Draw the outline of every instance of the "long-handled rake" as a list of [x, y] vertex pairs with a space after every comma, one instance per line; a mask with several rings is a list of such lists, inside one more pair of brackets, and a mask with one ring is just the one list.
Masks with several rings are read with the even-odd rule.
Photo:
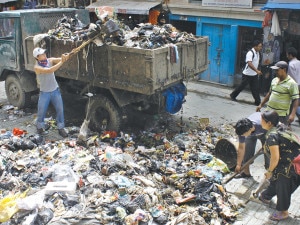
[[256, 158], [262, 154], [263, 154], [263, 149], [261, 148], [257, 153], [244, 164], [243, 165], [240, 170], [240, 172], [236, 172], [228, 178], [223, 182], [221, 183], [226, 184], [234, 178], [239, 174], [243, 172], [243, 170], [253, 162]]

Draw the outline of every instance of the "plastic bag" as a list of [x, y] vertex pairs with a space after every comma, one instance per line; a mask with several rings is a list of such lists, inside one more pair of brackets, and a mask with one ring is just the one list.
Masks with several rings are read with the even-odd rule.
[[86, 118], [81, 126], [80, 131], [78, 137], [78, 139], [82, 141], [86, 141], [89, 129], [88, 128], [90, 120], [86, 120]]
[[205, 165], [203, 166], [199, 166], [197, 169], [197, 170], [202, 172], [200, 173], [206, 176], [209, 180], [214, 182], [221, 183], [223, 176], [221, 172], [217, 170], [215, 170]]
[[209, 192], [211, 192], [216, 190], [216, 188], [213, 183], [213, 182], [210, 181], [205, 179], [200, 179], [196, 184], [194, 189], [194, 193], [197, 197], [196, 196], [196, 201], [199, 202], [203, 203], [212, 202], [213, 199]]
[[112, 181], [119, 187], [125, 187], [127, 188], [133, 186], [134, 184], [131, 180], [124, 176], [120, 175], [112, 175], [109, 177], [111, 181]]
[[24, 135], [28, 133], [26, 132], [28, 131], [17, 128], [13, 128], [13, 135], [16, 136], [24, 136]]
[[207, 165], [209, 167], [210, 167], [215, 170], [218, 170], [224, 173], [229, 173], [230, 171], [227, 166], [226, 163], [225, 163], [221, 160], [214, 157]]
[[9, 195], [0, 200], [0, 222], [5, 222], [7, 221], [19, 210], [17, 206], [17, 199], [22, 198], [24, 198], [26, 195], [28, 190], [22, 193], [18, 193], [14, 195]]
[[178, 112], [181, 108], [184, 101], [185, 94], [186, 92], [186, 88], [184, 84], [180, 83], [178, 84], [173, 86], [164, 91], [163, 96], [167, 97], [166, 98], [166, 111], [172, 114], [174, 114]]
[[294, 169], [296, 173], [296, 174], [300, 175], [300, 153], [297, 157], [296, 156], [292, 162], [294, 167]]
[[42, 191], [37, 192], [34, 194], [21, 199], [18, 199], [16, 200], [18, 208], [21, 209], [28, 210], [32, 210], [37, 208], [41, 208], [43, 206], [43, 202], [45, 197], [45, 193], [43, 189]]
[[76, 184], [79, 180], [79, 177], [76, 175], [71, 167], [67, 165], [62, 165], [56, 164], [50, 169], [53, 171], [52, 176], [52, 180], [55, 182], [59, 182], [63, 181], [70, 182], [76, 182]]

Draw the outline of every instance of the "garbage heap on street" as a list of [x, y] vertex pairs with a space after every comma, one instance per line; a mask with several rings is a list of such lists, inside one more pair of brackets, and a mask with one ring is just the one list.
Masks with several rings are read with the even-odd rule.
[[[199, 124], [198, 128], [182, 132], [172, 132], [167, 128], [158, 128], [151, 131], [141, 131], [137, 134], [123, 132], [107, 131], [100, 133], [89, 132], [86, 142], [78, 141], [79, 127], [66, 127], [70, 137], [60, 140], [52, 140], [44, 136], [37, 135], [19, 127], [2, 128], [0, 136], [0, 187], [1, 191], [0, 200], [0, 222], [5, 225], [20, 224], [49, 224], [53, 225], [72, 224], [121, 224], [132, 225], [151, 224], [166, 225], [184, 224], [188, 225], [221, 224], [232, 224], [241, 210], [244, 206], [241, 201], [234, 196], [227, 193], [222, 184], [223, 176], [229, 172], [227, 165], [219, 159], [214, 156], [215, 146], [219, 139], [231, 137], [232, 126], [226, 124], [218, 129], [207, 125]], [[12, 120], [17, 125], [17, 118], [28, 116], [28, 120], [34, 121], [34, 115], [27, 115], [21, 110], [16, 111], [12, 108], [4, 106], [1, 110], [8, 114], [5, 119]], [[33, 126], [33, 122], [27, 124], [28, 130]], [[55, 123], [50, 123], [53, 128]]]
[[[223, 176], [230, 172], [226, 164], [214, 156], [215, 146], [218, 140], [232, 136], [232, 126], [226, 125], [217, 129], [207, 125], [183, 132], [171, 132], [167, 129], [144, 131], [134, 134], [124, 132], [106, 131], [99, 133], [89, 132], [88, 138], [84, 141], [78, 139], [80, 127], [68, 127], [69, 138], [61, 140], [52, 140], [29, 132], [19, 127], [2, 128], [0, 136], [0, 190], [0, 222], [5, 225], [20, 224], [49, 224], [53, 225], [72, 224], [115, 224], [137, 225], [150, 224], [166, 225], [185, 224], [191, 225], [218, 224], [230, 224], [234, 222], [243, 204], [235, 197], [227, 193], [222, 184]], [[83, 26], [78, 19], [65, 17], [58, 21], [57, 26], [42, 37], [76, 41], [85, 41], [94, 30], [101, 29], [103, 44], [112, 44], [130, 47], [153, 49], [168, 44], [194, 40], [194, 36], [177, 30], [172, 25], [155, 26], [148, 24], [141, 24], [132, 31], [118, 21], [110, 19]], [[20, 110], [16, 112], [13, 108], [6, 106], [1, 109], [7, 111], [8, 119], [15, 120], [15, 114], [22, 118], [25, 114]], [[48, 121], [52, 127], [56, 123]], [[40, 36], [35, 38], [36, 44]], [[34, 125], [33, 121], [28, 126]]]

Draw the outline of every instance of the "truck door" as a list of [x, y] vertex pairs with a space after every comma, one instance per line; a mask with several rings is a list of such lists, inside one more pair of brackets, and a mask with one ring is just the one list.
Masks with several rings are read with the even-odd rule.
[[15, 19], [13, 18], [0, 18], [0, 67], [3, 68], [12, 69], [12, 70], [17, 68], [17, 64], [16, 45], [15, 21]]

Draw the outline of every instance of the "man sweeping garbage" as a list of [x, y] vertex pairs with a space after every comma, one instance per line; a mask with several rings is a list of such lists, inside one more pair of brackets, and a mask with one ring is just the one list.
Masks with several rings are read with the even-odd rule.
[[[262, 128], [261, 123], [261, 112], [255, 112], [247, 118], [240, 119], [235, 126], [235, 131], [238, 136], [239, 142], [237, 152], [237, 164], [235, 168], [235, 172], [242, 172], [234, 178], [247, 178], [251, 177], [250, 168], [250, 164], [245, 167], [243, 171], [241, 171], [241, 166], [251, 159], [254, 155], [257, 142], [257, 139], [260, 139], [262, 145], [264, 144], [266, 131]], [[268, 168], [269, 160], [265, 156], [265, 168]]]

